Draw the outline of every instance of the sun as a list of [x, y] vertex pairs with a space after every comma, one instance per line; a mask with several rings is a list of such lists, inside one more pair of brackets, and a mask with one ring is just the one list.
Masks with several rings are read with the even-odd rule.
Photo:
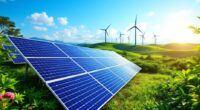
[[173, 38], [173, 40], [174, 43], [186, 43], [191, 42], [192, 38], [191, 40], [191, 37], [183, 36], [177, 37], [179, 36]]

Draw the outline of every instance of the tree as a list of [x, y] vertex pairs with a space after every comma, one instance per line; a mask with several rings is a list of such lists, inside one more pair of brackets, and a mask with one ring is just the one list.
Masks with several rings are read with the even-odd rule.
[[8, 40], [4, 37], [3, 38], [2, 34], [6, 34], [11, 35], [18, 37], [22, 37], [22, 35], [20, 33], [20, 29], [19, 29], [15, 27], [15, 23], [9, 19], [9, 17], [0, 16], [0, 57], [1, 55], [0, 59], [0, 63], [5, 62], [3, 61], [7, 61], [8, 55], [7, 57], [7, 52], [2, 48], [1, 44], [9, 44]]
[[[193, 26], [189, 26], [190, 30], [191, 28], [195, 34], [200, 34], [200, 28]], [[200, 16], [197, 16], [198, 19], [200, 19]]]
[[15, 23], [9, 19], [9, 17], [0, 16], [0, 33], [1, 35], [4, 34], [12, 35], [17, 36], [22, 36], [20, 33], [20, 29], [19, 29], [15, 27]]

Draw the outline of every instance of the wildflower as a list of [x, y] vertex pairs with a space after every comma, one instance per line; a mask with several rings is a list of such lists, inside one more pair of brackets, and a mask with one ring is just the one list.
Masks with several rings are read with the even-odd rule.
[[14, 100], [15, 96], [15, 94], [11, 92], [6, 92], [3, 96], [3, 98], [7, 98], [11, 100]]
[[3, 97], [1, 93], [0, 96], [0, 101], [1, 101]]

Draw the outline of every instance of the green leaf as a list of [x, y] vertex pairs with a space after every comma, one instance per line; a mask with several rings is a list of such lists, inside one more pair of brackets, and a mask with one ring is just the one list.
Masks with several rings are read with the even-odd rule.
[[15, 93], [15, 100], [14, 100], [17, 104], [22, 103], [23, 103], [24, 99], [24, 95], [19, 93]]
[[15, 90], [15, 83], [16, 85], [18, 81], [16, 81], [16, 80], [12, 78], [8, 78], [8, 76], [6, 75], [1, 74], [0, 77], [0, 82], [1, 92], [3, 90], [10, 89]]

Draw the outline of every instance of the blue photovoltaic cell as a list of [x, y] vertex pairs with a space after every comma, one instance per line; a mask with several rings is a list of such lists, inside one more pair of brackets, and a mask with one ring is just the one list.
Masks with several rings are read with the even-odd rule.
[[89, 72], [90, 71], [96, 70], [100, 69], [105, 68], [102, 64], [98, 63], [95, 59], [91, 58], [73, 58], [73, 60], [74, 60], [82, 67], [87, 71]]
[[126, 69], [126, 70], [131, 76], [131, 78], [137, 74], [135, 73], [137, 73], [142, 69], [136, 65], [135, 65], [132, 63], [128, 63], [124, 65], [124, 69]]
[[31, 40], [17, 38], [13, 37], [9, 37], [9, 38], [16, 46], [23, 54], [26, 57], [68, 57], [63, 53], [55, 46], [51, 43], [39, 41]]
[[15, 47], [10, 45], [5, 45], [3, 44], [2, 46], [4, 50], [15, 50]]
[[15, 48], [14, 46], [8, 45], [4, 45], [3, 43], [2, 47], [3, 45], [3, 49], [10, 53], [15, 54], [19, 54], [19, 53]]
[[70, 76], [82, 73], [84, 73], [85, 72], [72, 61], [70, 60], [72, 59], [66, 58], [28, 58], [28, 61], [32, 64], [34, 68], [38, 71], [45, 81], [51, 80], [64, 77]]
[[104, 56], [111, 57], [113, 58], [114, 57], [122, 57], [120, 55], [114, 52], [106, 50], [105, 49], [103, 53], [106, 55]]
[[110, 71], [111, 70], [105, 69], [107, 70], [102, 70], [97, 72], [91, 73], [91, 75], [106, 87], [111, 91], [112, 91], [113, 94], [117, 92], [125, 83], [124, 81]]
[[80, 47], [80, 49], [84, 51], [86, 53], [91, 57], [109, 57], [103, 53], [105, 51], [101, 50], [93, 49], [84, 47]]
[[91, 76], [87, 75], [83, 75], [73, 78], [64, 80], [56, 82], [50, 83], [49, 84], [50, 87], [61, 100], [69, 110], [73, 110], [78, 109], [84, 110], [88, 109], [91, 110], [95, 110], [99, 108], [103, 104], [113, 95], [110, 93], [92, 78]]
[[73, 46], [61, 44], [56, 44], [59, 48], [63, 50], [65, 53], [71, 57], [90, 57], [88, 55], [81, 50], [76, 46]]
[[9, 55], [11, 58], [14, 64], [25, 64], [26, 62], [23, 57], [19, 54], [15, 54], [14, 52], [14, 54], [10, 53]]
[[[116, 74], [118, 76], [121, 77], [123, 80], [126, 81], [126, 82], [129, 81], [132, 78], [131, 75], [128, 73], [132, 71], [128, 71], [128, 69], [125, 68], [126, 67], [121, 65], [120, 66], [116, 66], [116, 67], [110, 68], [111, 71], [114, 72], [114, 74]], [[130, 70], [130, 69], [129, 70]]]
[[116, 58], [95, 58], [95, 60], [96, 60], [106, 67], [115, 66], [119, 64], [120, 63], [118, 63], [115, 61], [119, 59]]
[[142, 69], [140, 67], [135, 64], [131, 62], [130, 62], [126, 65], [129, 65], [129, 67], [137, 71], [140, 71]]
[[70, 110], [79, 109], [85, 110], [88, 109], [94, 110], [99, 109], [118, 91], [129, 81], [130, 81], [141, 68], [122, 57], [116, 53], [111, 51], [100, 50], [82, 47], [60, 44], [55, 44], [47, 42], [31, 40], [26, 39], [9, 37], [10, 41], [14, 44], [15, 48], [19, 49], [25, 57], [29, 63], [43, 80], [56, 97], [62, 104], [65, 108]]
[[6, 45], [3, 44], [2, 47], [3, 45], [3, 49], [7, 51], [9, 53], [7, 53], [10, 58], [11, 58], [13, 63], [16, 64], [25, 64], [26, 62], [23, 57], [18, 53], [20, 52], [17, 52], [14, 46]]

